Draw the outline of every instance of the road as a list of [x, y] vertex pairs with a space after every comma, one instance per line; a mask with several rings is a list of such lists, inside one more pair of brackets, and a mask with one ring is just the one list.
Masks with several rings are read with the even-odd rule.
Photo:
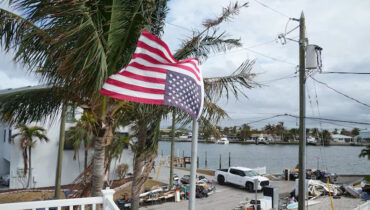
[[[237, 206], [240, 202], [253, 200], [255, 198], [255, 194], [246, 192], [245, 189], [239, 188], [237, 186], [225, 185], [220, 185], [216, 184], [216, 193], [209, 196], [208, 198], [196, 199], [196, 209], [203, 210], [214, 210], [218, 209], [222, 210], [226, 209], [228, 210], [232, 209]], [[139, 209], [148, 210], [188, 210], [188, 203], [187, 199], [182, 201], [177, 203], [173, 202], [169, 202], [161, 204], [149, 206], [142, 207]], [[271, 185], [278, 186], [281, 193], [286, 193], [291, 191], [294, 187], [294, 182], [283, 182], [281, 181], [277, 182], [271, 181]], [[169, 168], [165, 167], [161, 167], [159, 173], [158, 180], [165, 183], [169, 183]], [[190, 172], [181, 170], [175, 170], [175, 174], [181, 177], [186, 174], [190, 174]], [[156, 178], [156, 174], [152, 172], [151, 176], [155, 179]], [[262, 193], [258, 193], [258, 198], [263, 197]], [[210, 180], [214, 179], [210, 176], [205, 176]]]

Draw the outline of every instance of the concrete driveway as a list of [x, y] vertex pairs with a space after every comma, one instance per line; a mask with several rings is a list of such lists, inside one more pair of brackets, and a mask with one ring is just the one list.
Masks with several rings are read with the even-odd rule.
[[[218, 185], [216, 182], [216, 193], [209, 196], [208, 198], [196, 199], [196, 209], [203, 210], [230, 210], [237, 206], [240, 202], [248, 200], [249, 201], [255, 199], [255, 194], [246, 192], [246, 190], [236, 186], [228, 185]], [[152, 210], [188, 210], [188, 203], [187, 199], [182, 201], [177, 203], [173, 202], [169, 202], [161, 204], [149, 206], [142, 207], [139, 209]], [[291, 191], [294, 187], [294, 182], [290, 182], [280, 181], [276, 182], [271, 180], [271, 185], [278, 186], [281, 193], [286, 193]], [[167, 183], [169, 182], [169, 168], [165, 167], [161, 167], [158, 178], [158, 180]], [[191, 173], [186, 171], [180, 170], [175, 170], [175, 173], [181, 178], [184, 174], [189, 174]], [[258, 193], [258, 198], [263, 197], [262, 193]], [[205, 176], [210, 180], [215, 179], [210, 176]], [[151, 175], [155, 180], [156, 174], [152, 173]]]

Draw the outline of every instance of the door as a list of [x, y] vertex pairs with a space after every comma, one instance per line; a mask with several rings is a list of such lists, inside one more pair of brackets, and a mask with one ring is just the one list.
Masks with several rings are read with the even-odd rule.
[[226, 180], [229, 182], [233, 184], [235, 184], [239, 185], [239, 170], [235, 169], [230, 169], [229, 174], [229, 180]]

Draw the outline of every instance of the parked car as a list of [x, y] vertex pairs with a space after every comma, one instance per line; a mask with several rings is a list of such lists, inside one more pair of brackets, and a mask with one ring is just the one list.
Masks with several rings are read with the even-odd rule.
[[7, 174], [0, 177], [0, 184], [7, 186], [9, 186], [10, 182], [10, 176], [11, 175]]
[[[263, 187], [269, 185], [269, 179], [265, 177], [260, 175], [255, 171], [252, 169], [244, 167], [231, 167], [228, 169], [220, 169], [216, 170], [215, 175], [216, 181], [221, 185], [226, 184], [224, 183], [229, 183], [240, 186], [245, 187], [247, 191], [252, 192], [256, 190], [262, 190]], [[254, 186], [254, 180], [258, 179], [258, 186]]]

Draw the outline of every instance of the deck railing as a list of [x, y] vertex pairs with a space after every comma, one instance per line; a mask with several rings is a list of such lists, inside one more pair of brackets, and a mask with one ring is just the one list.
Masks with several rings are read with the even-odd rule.
[[103, 210], [119, 210], [119, 209], [113, 200], [113, 195], [115, 191], [111, 189], [107, 188], [108, 189], [102, 190], [102, 197], [77, 198], [75, 199], [66, 199], [54, 200], [40, 201], [24, 202], [16, 203], [0, 204], [0, 210], [24, 210], [28, 209], [37, 210], [61, 210], [63, 206], [69, 208], [69, 210], [73, 210], [74, 207], [78, 207], [82, 210], [89, 209], [96, 210], [97, 206], [101, 206]]

